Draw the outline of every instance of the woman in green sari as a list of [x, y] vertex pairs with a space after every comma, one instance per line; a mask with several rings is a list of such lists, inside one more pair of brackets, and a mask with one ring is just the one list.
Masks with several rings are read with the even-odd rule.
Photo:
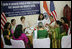
[[58, 21], [56, 21], [54, 28], [54, 32], [52, 32], [52, 40], [53, 38], [52, 43], [52, 47], [55, 48], [60, 48], [60, 28], [58, 24]]
[[55, 23], [54, 29], [52, 33], [52, 48], [61, 48], [61, 41], [62, 37], [66, 35], [65, 31], [63, 30], [62, 30], [61, 26], [61, 22], [57, 20]]
[[52, 40], [52, 46], [51, 44], [52, 48], [60, 48], [60, 28], [58, 24], [58, 20], [57, 22], [56, 20], [54, 28], [51, 28], [50, 32], [52, 33], [52, 38], [51, 36]]
[[50, 27], [49, 25], [49, 36], [51, 40], [50, 47], [53, 48], [61, 48], [61, 41], [62, 37], [66, 35], [66, 33], [63, 29], [62, 24], [61, 22], [57, 20], [55, 23], [55, 26], [54, 27]]

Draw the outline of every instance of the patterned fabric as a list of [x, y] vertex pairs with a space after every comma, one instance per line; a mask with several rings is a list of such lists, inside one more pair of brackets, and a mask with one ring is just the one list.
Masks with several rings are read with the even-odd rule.
[[58, 27], [59, 28], [55, 28], [52, 32], [52, 48], [60, 48], [60, 28]]

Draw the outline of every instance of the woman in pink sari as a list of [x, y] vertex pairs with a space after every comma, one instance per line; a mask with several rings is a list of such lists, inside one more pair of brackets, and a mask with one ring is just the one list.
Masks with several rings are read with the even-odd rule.
[[29, 42], [27, 36], [23, 33], [23, 29], [21, 24], [19, 25], [17, 25], [15, 29], [15, 31], [13, 37], [14, 40], [23, 40], [26, 46], [26, 49], [28, 47], [29, 49], [29, 43], [28, 45]]

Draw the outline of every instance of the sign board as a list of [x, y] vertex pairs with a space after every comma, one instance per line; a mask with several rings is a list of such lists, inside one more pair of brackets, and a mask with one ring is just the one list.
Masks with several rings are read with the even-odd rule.
[[21, 16], [29, 15], [40, 14], [40, 1], [2, 1], [1, 4], [1, 12], [4, 12], [6, 15], [8, 17]]

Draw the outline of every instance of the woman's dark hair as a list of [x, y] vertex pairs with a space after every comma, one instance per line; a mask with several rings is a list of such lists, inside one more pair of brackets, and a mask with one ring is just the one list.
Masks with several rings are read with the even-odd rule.
[[[7, 29], [10, 23], [8, 21], [6, 24], [5, 22], [4, 29]], [[10, 26], [9, 31], [11, 28]]]
[[68, 21], [66, 17], [61, 17], [61, 19], [63, 19], [65, 23], [69, 24], [68, 23]]
[[67, 7], [69, 5], [67, 4], [64, 6]]
[[61, 24], [63, 23], [58, 20], [56, 20], [56, 22], [59, 26], [63, 25]]
[[21, 21], [23, 21], [21, 20], [26, 18], [22, 16], [20, 19]]
[[12, 19], [11, 22], [12, 23], [15, 19]]
[[41, 14], [43, 16], [42, 21], [44, 19], [44, 15], [42, 14], [43, 13], [39, 14], [38, 20], [42, 20], [40, 18]]
[[22, 25], [20, 24], [16, 26], [14, 34], [14, 37], [17, 38], [20, 36], [21, 36], [22, 32], [23, 34], [22, 29]]

